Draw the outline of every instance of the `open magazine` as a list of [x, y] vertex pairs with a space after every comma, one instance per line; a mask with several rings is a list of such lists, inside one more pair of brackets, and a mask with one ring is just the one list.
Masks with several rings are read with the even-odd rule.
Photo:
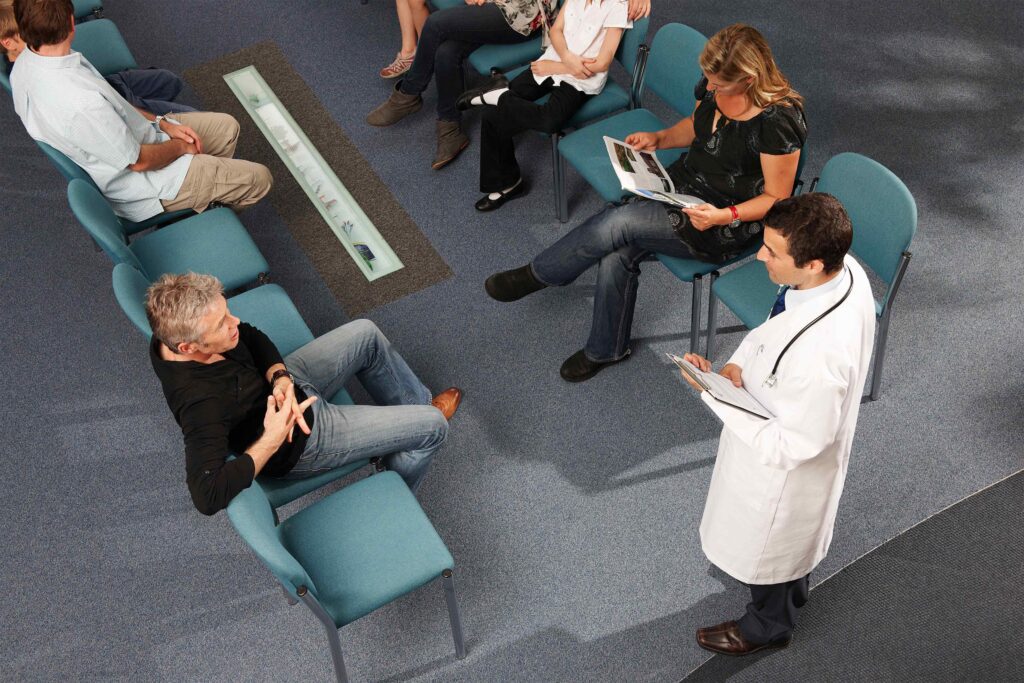
[[735, 386], [730, 380], [716, 373], [710, 372], [704, 372], [683, 358], [668, 352], [667, 356], [685, 373], [713, 397], [719, 401], [755, 416], [764, 419], [770, 419], [774, 415], [744, 388]]
[[654, 153], [638, 150], [622, 141], [605, 136], [603, 138], [613, 167], [623, 189], [627, 190], [642, 197], [679, 207], [691, 207], [706, 203], [702, 198], [685, 194], [677, 194], [673, 183], [667, 172]]

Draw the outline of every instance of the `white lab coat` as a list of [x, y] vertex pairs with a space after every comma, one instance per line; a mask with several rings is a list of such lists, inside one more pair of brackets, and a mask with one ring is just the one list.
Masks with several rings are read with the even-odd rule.
[[[719, 402], [704, 391], [702, 398], [725, 423], [700, 529], [702, 547], [709, 560], [734, 578], [748, 584], [775, 584], [797, 579], [809, 573], [825, 556], [830, 544], [874, 341], [875, 305], [866, 273], [849, 255], [841, 282], [829, 291], [793, 307], [751, 331], [728, 362], [741, 366], [744, 387], [776, 416], [766, 421]], [[806, 331], [788, 350], [779, 365], [775, 388], [763, 386], [780, 352], [805, 325], [837, 302], [848, 291], [851, 274], [855, 282], [849, 297], [835, 310]]]

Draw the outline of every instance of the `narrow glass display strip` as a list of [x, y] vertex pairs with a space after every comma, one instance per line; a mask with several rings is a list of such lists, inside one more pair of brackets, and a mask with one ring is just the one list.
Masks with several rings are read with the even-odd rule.
[[228, 74], [223, 78], [288, 168], [367, 279], [372, 281], [403, 268], [402, 263], [273, 92], [253, 65]]

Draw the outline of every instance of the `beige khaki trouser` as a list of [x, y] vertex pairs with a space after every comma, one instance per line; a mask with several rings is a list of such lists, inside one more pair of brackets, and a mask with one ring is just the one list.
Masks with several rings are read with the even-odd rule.
[[255, 203], [268, 193], [272, 185], [272, 176], [265, 166], [252, 162], [232, 158], [236, 147], [239, 133], [239, 123], [229, 114], [210, 112], [173, 113], [173, 118], [192, 128], [198, 136], [202, 144], [203, 153], [194, 155], [186, 175], [177, 195], [173, 199], [160, 201], [166, 211], [192, 209], [201, 213], [213, 202], [219, 202], [237, 210]]

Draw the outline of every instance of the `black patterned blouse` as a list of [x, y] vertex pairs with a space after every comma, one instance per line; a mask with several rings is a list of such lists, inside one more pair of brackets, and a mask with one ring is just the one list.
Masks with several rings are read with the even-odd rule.
[[[720, 208], [744, 202], [764, 193], [764, 178], [759, 154], [782, 155], [792, 153], [802, 148], [806, 139], [807, 129], [803, 111], [799, 106], [771, 104], [755, 117], [745, 121], [730, 120], [722, 114], [716, 131], [712, 130], [716, 109], [714, 94], [699, 85], [698, 90], [704, 93], [692, 117], [696, 136], [688, 152], [667, 169], [678, 193], [695, 195]], [[701, 258], [713, 262], [721, 262], [741, 253], [752, 241], [759, 238], [763, 230], [762, 221], [743, 222], [736, 228], [716, 226], [702, 232], [691, 226], [686, 214], [680, 214], [683, 222], [675, 229], [679, 235]]]

